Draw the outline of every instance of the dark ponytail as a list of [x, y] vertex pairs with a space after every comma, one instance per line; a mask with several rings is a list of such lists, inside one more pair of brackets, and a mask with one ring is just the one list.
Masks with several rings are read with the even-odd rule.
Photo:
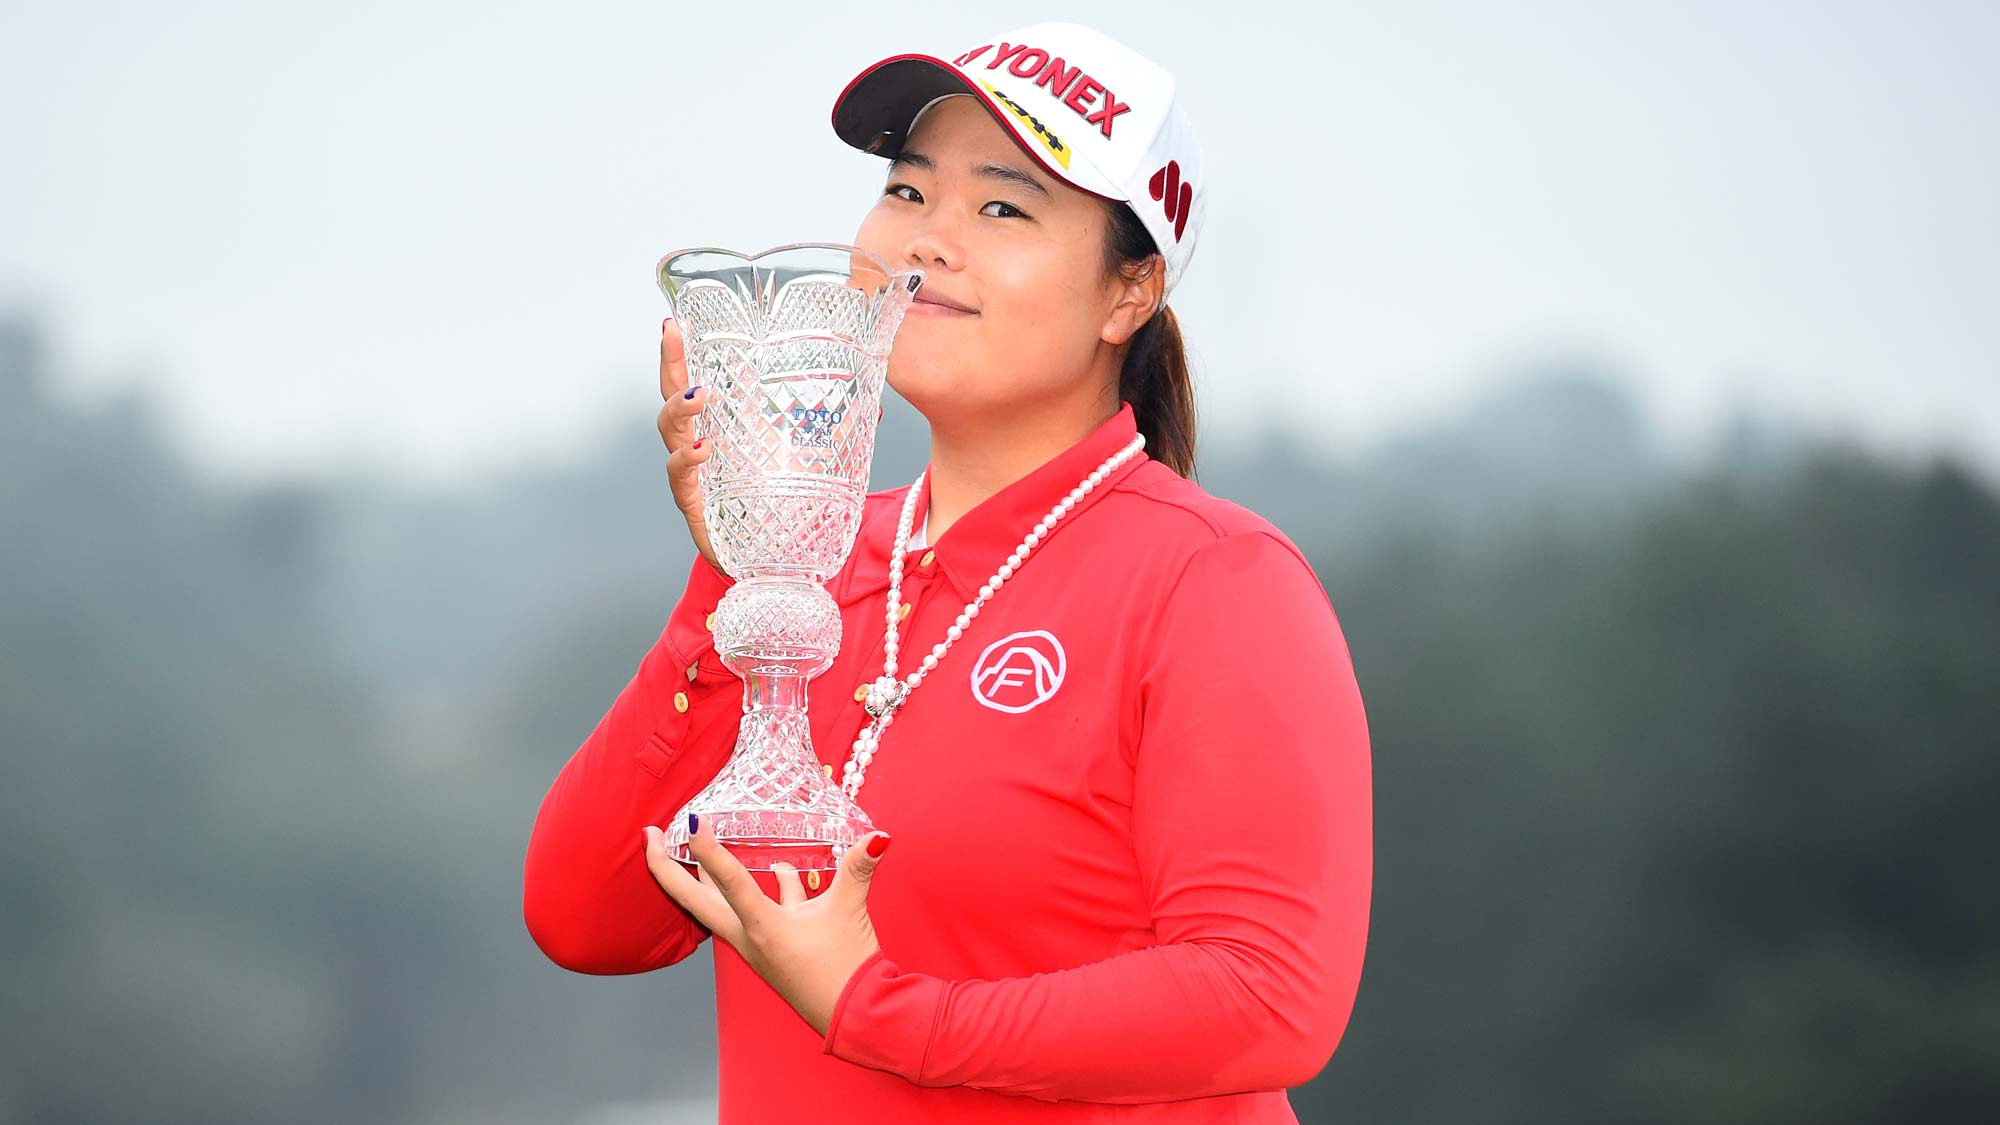
[[[1133, 405], [1138, 430], [1146, 437], [1146, 454], [1189, 480], [1195, 477], [1196, 413], [1192, 381], [1178, 324], [1172, 311], [1163, 305], [1130, 340], [1121, 371], [1118, 391], [1120, 399]], [[1110, 218], [1105, 257], [1107, 276], [1122, 275], [1131, 278], [1157, 250], [1156, 242], [1133, 210], [1123, 203], [1106, 203]]]

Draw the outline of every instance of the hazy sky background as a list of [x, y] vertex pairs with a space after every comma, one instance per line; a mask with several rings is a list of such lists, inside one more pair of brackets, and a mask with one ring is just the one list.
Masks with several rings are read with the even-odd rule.
[[1582, 354], [1619, 367], [1677, 442], [1695, 443], [1732, 403], [1768, 408], [1896, 452], [1948, 444], [2000, 474], [2000, 144], [2000, 99], [1992, 67], [2000, 4], [1678, 3], [934, 5], [409, 2], [5, 5], [0, 48], [0, 299], [44, 312], [83, 400], [129, 385], [156, 389], [183, 440], [218, 475], [288, 476], [361, 465], [445, 484], [518, 459], [566, 456], [608, 424], [651, 427], [660, 296], [650, 274], [661, 252], [683, 245], [850, 239], [881, 184], [883, 163], [840, 144], [827, 125], [832, 98], [862, 66], [905, 49], [953, 54], [1040, 18], [1074, 18], [1102, 27], [1174, 70], [1209, 153], [1209, 224], [1175, 304], [1195, 348], [1209, 432], [1242, 437], [1289, 401], [1285, 422], [1334, 455], [1450, 408], [1542, 356]]

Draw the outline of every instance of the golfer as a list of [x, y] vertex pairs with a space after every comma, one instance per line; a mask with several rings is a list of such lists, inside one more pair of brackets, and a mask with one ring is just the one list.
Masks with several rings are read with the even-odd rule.
[[831, 873], [748, 872], [697, 823], [692, 870], [667, 857], [658, 828], [724, 767], [742, 716], [742, 685], [712, 650], [711, 617], [731, 579], [718, 568], [702, 520], [694, 470], [712, 452], [691, 439], [704, 388], [689, 387], [678, 329], [662, 326], [660, 424], [672, 487], [700, 553], [660, 639], [543, 799], [526, 853], [524, 910], [531, 936], [555, 963], [584, 974], [638, 974], [682, 961], [713, 936], [716, 1009], [660, 1011], [660, 1054], [716, 1021], [724, 1125], [790, 1122], [1296, 1122], [1285, 1092], [1323, 1069], [1346, 1028], [1363, 964], [1372, 868], [1370, 756], [1363, 706], [1337, 617], [1304, 556], [1268, 521], [1193, 484], [1195, 401], [1169, 294], [1185, 274], [1202, 224], [1210, 175], [1169, 73], [1103, 34], [1071, 24], [1042, 24], [975, 42], [950, 55], [899, 54], [867, 68], [834, 100], [833, 129], [847, 144], [887, 159], [885, 182], [853, 241], [894, 264], [927, 272], [894, 346], [887, 380], [930, 424], [930, 461], [915, 484], [869, 495], [851, 558], [827, 587], [842, 611], [842, 651], [810, 688], [811, 739], [823, 763], [880, 826]]

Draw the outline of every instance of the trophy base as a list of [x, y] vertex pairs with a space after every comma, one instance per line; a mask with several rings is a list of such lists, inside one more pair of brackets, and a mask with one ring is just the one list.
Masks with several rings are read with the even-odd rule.
[[[856, 807], [852, 815], [817, 811], [760, 809], [716, 809], [700, 812], [701, 821], [730, 853], [750, 871], [772, 871], [776, 863], [785, 862], [800, 872], [837, 870], [843, 853], [875, 829], [871, 821]], [[668, 856], [691, 867], [695, 862], [687, 847], [688, 835], [684, 816], [665, 833]]]

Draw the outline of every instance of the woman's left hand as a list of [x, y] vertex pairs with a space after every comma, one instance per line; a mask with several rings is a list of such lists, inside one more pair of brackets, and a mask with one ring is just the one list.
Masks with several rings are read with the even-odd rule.
[[[774, 867], [780, 899], [773, 901], [744, 866], [715, 839], [711, 829], [703, 825], [688, 845], [698, 869], [695, 875], [667, 854], [662, 830], [648, 825], [644, 830], [647, 865], [667, 893], [719, 939], [725, 940], [822, 1036], [826, 1035], [836, 1001], [853, 973], [880, 948], [867, 908], [868, 888], [889, 836], [875, 832], [848, 850], [825, 893], [809, 898], [798, 871], [781, 863]], [[864, 843], [878, 850], [872, 857]]]

